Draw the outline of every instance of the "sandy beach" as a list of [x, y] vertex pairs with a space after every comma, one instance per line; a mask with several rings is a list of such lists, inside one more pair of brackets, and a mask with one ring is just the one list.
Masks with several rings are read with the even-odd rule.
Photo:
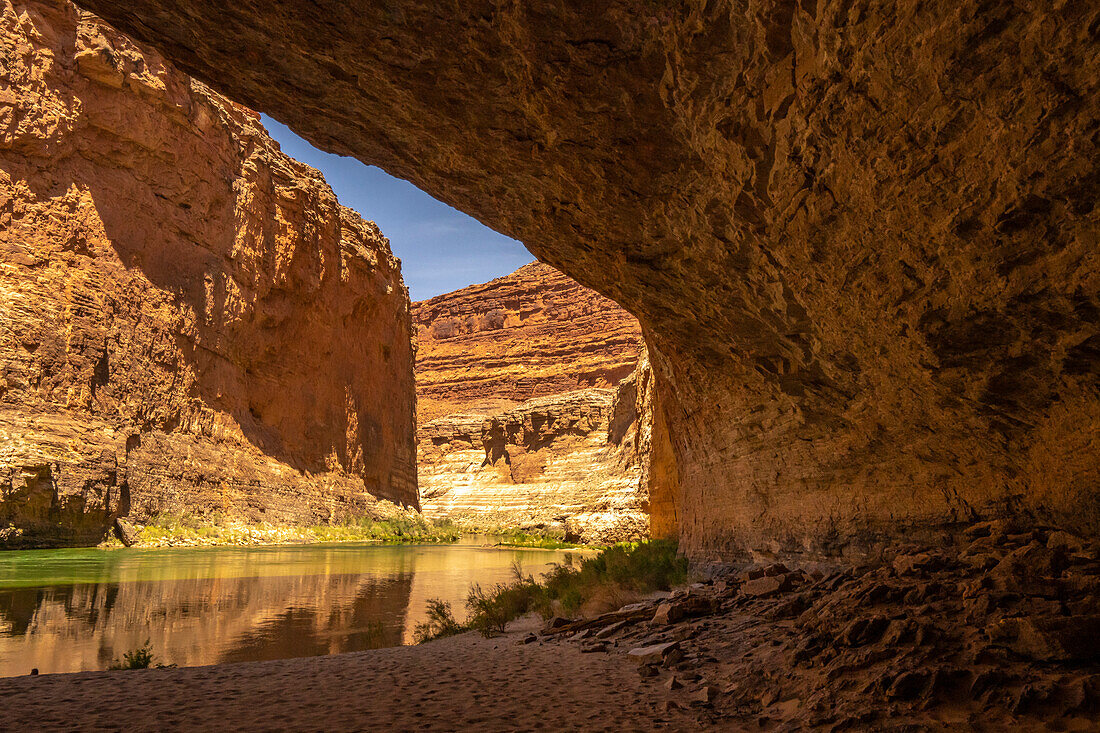
[[488, 731], [569, 730], [600, 731], [693, 730], [712, 727], [706, 711], [666, 706], [665, 699], [683, 696], [646, 684], [622, 654], [582, 653], [576, 645], [560, 642], [519, 644], [535, 622], [519, 622], [506, 635], [490, 639], [471, 633], [422, 645], [322, 657], [189, 668], [67, 674], [0, 679], [3, 730], [130, 731], [219, 730], [246, 731]]

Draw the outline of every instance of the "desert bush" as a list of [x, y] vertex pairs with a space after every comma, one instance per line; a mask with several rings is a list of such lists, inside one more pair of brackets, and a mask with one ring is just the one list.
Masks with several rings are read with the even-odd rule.
[[5, 528], [0, 528], [0, 543], [16, 539], [21, 536], [24, 532], [23, 528], [18, 528], [9, 523], [9, 525]]
[[431, 640], [455, 635], [466, 631], [467, 627], [457, 622], [453, 615], [450, 604], [440, 599], [428, 599], [427, 604], [427, 621], [416, 624], [414, 628], [414, 639], [417, 645]]
[[605, 609], [621, 606], [633, 597], [657, 590], [666, 590], [685, 581], [687, 577], [687, 560], [676, 556], [677, 543], [665, 540], [653, 540], [646, 542], [617, 545], [605, 549], [595, 556], [582, 559], [578, 567], [560, 566], [546, 575], [544, 583], [546, 597], [551, 602], [543, 607], [553, 608], [555, 600], [562, 613], [572, 614], [581, 610], [586, 604], [596, 602]]
[[160, 668], [175, 667], [176, 664], [168, 665], [159, 664], [153, 665], [154, 655], [152, 651], [150, 640], [147, 639], [143, 646], [125, 653], [120, 661], [117, 657], [108, 667], [108, 670], [122, 670], [147, 669], [154, 666]]
[[477, 583], [472, 586], [467, 597], [466, 606], [469, 617], [467, 623], [469, 627], [480, 632], [484, 636], [489, 637], [494, 633], [503, 633], [507, 624], [541, 605], [544, 590], [536, 580], [530, 575], [525, 576], [519, 564], [513, 564], [513, 580], [508, 583], [497, 584], [486, 593]]
[[506, 315], [503, 309], [497, 308], [484, 313], [480, 316], [478, 325], [480, 330], [484, 331], [489, 330], [499, 330], [504, 327], [506, 320]]
[[500, 546], [527, 547], [546, 549], [565, 549], [581, 547], [581, 545], [564, 541], [565, 533], [563, 529], [557, 528], [550, 528], [510, 529], [497, 527], [487, 530], [485, 534], [490, 534], [497, 538], [496, 544]]
[[[537, 581], [514, 564], [512, 581], [485, 589], [476, 584], [471, 587], [466, 602], [468, 618], [465, 624], [457, 624], [448, 605], [437, 600], [429, 601], [429, 623], [416, 625], [417, 643], [467, 630], [477, 630], [487, 637], [505, 630], [507, 623], [530, 612], [537, 612], [546, 618], [557, 612], [572, 615], [584, 610], [608, 610], [620, 607], [641, 595], [657, 590], [666, 590], [687, 580], [687, 561], [676, 556], [675, 542], [656, 540], [647, 542], [618, 545], [604, 550], [575, 564], [568, 555], [565, 563], [556, 566]], [[445, 623], [433, 623], [433, 604], [446, 611]], [[437, 629], [447, 629], [446, 633], [437, 633]]]
[[433, 337], [441, 340], [451, 338], [457, 334], [458, 330], [457, 326], [452, 318], [434, 320], [430, 327], [430, 330]]

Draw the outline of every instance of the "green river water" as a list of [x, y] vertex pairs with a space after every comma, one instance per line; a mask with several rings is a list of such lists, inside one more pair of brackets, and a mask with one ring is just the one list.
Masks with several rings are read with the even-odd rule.
[[22, 675], [37, 667], [42, 674], [104, 669], [116, 658], [150, 640], [156, 662], [186, 666], [331, 654], [411, 643], [413, 626], [423, 619], [428, 598], [450, 600], [458, 618], [464, 615], [463, 603], [470, 583], [490, 584], [510, 579], [514, 561], [535, 576], [565, 559], [569, 552], [487, 547], [472, 543], [451, 545], [389, 545], [335, 544], [253, 547], [103, 550], [91, 549], [16, 551], [0, 552], [0, 676]]

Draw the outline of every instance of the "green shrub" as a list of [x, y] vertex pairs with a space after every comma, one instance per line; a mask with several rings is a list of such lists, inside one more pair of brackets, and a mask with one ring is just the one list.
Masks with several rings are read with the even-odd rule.
[[[124, 653], [121, 661], [116, 658], [108, 667], [108, 670], [120, 670], [147, 669], [153, 666], [154, 656], [152, 652], [150, 641], [147, 639], [143, 646], [137, 649]], [[159, 667], [164, 667], [164, 665], [156, 665]]]
[[564, 530], [549, 529], [527, 531], [516, 529], [498, 529], [488, 532], [497, 538], [497, 545], [515, 547], [528, 547], [542, 549], [566, 549], [582, 546], [575, 543], [566, 542]]
[[417, 645], [431, 640], [456, 635], [468, 629], [455, 620], [449, 603], [438, 599], [428, 599], [427, 604], [427, 611], [428, 621], [417, 623], [414, 629], [414, 639]]
[[436, 599], [429, 601], [429, 622], [417, 625], [414, 635], [417, 643], [474, 629], [487, 637], [504, 631], [507, 623], [534, 610], [547, 618], [557, 612], [572, 615], [587, 607], [596, 606], [608, 610], [620, 607], [634, 598], [656, 590], [666, 590], [687, 580], [687, 560], [676, 557], [676, 543], [655, 539], [648, 542], [619, 545], [603, 550], [596, 556], [582, 559], [578, 567], [568, 555], [565, 563], [556, 566], [544, 575], [541, 582], [523, 573], [518, 565], [513, 566], [514, 577], [511, 582], [498, 584], [487, 590], [476, 584], [471, 587], [466, 602], [468, 621], [459, 625], [454, 619], [449, 605]]
[[489, 592], [484, 592], [480, 585], [474, 584], [467, 595], [466, 606], [469, 616], [466, 626], [478, 631], [485, 637], [489, 637], [494, 633], [504, 633], [507, 623], [542, 605], [544, 594], [543, 588], [531, 575], [524, 576], [521, 568], [517, 563], [513, 565], [514, 579], [509, 583], [496, 584]]
[[249, 525], [228, 520], [220, 509], [202, 515], [192, 514], [161, 513], [154, 515], [140, 531], [140, 542], [145, 545], [174, 544], [255, 544], [297, 542], [450, 543], [458, 540], [462, 534], [453, 524], [446, 522], [430, 522], [419, 516], [377, 520], [369, 517], [349, 518], [338, 524], [307, 526], [282, 526], [263, 523]]

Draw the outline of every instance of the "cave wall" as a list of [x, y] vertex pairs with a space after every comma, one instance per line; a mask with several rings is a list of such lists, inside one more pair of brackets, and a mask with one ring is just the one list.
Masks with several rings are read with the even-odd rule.
[[143, 519], [160, 512], [211, 514], [251, 521], [318, 523], [372, 512], [379, 499], [417, 505], [410, 305], [398, 262], [378, 228], [340, 205], [319, 173], [283, 155], [253, 112], [238, 106], [68, 2], [2, 0], [0, 11], [0, 527], [14, 526], [8, 544], [93, 544], [118, 513]]
[[842, 0], [722, 0], [675, 5], [634, 1], [505, 4], [304, 0], [219, 4], [187, 0], [83, 1], [239, 101], [277, 116], [321, 147], [377, 164], [524, 243], [543, 260], [624, 305], [645, 328], [679, 479], [678, 522], [683, 547], [696, 557], [742, 555], [750, 550], [843, 553], [988, 514], [1012, 512], [1096, 535], [1100, 529], [1100, 268], [1098, 251], [1100, 8], [1094, 2], [934, 0], [917, 4]]

